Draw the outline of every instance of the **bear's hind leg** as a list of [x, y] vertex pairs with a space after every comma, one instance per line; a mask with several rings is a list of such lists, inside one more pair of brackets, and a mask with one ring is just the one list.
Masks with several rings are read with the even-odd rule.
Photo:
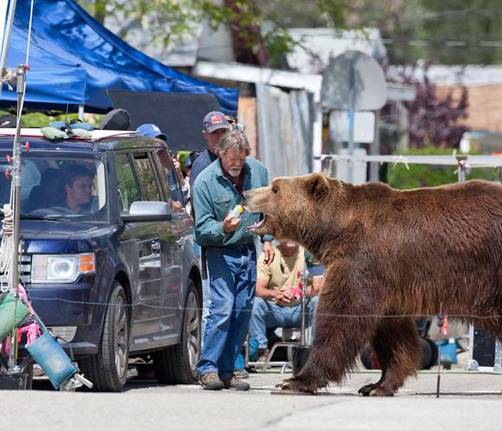
[[364, 386], [359, 389], [359, 393], [368, 396], [392, 396], [404, 383], [407, 378], [416, 374], [421, 354], [418, 336], [414, 319], [410, 318], [392, 318], [388, 317], [381, 320], [372, 343], [377, 355], [382, 368], [382, 377], [377, 383]]
[[281, 386], [282, 390], [289, 390], [300, 392], [316, 393], [317, 389], [326, 386], [331, 381], [340, 383], [350, 369], [354, 366], [358, 353], [362, 347], [371, 337], [374, 332], [377, 320], [374, 316], [379, 314], [374, 303], [370, 305], [359, 302], [361, 295], [360, 291], [353, 295], [346, 291], [346, 295], [340, 296], [331, 295], [325, 291], [320, 294], [316, 315], [315, 337], [306, 363], [299, 374], [283, 382]]

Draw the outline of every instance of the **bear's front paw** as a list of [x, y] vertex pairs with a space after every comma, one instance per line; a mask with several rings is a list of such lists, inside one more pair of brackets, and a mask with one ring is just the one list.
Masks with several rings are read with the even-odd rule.
[[281, 383], [277, 385], [282, 391], [287, 391], [298, 392], [309, 393], [313, 394], [317, 392], [317, 388], [314, 386], [306, 384], [304, 381], [295, 378], [291, 378], [285, 380]]
[[364, 396], [370, 396], [372, 391], [376, 388], [376, 385], [374, 384], [369, 384], [362, 387], [358, 390], [358, 393], [363, 395]]
[[387, 390], [381, 386], [379, 386], [375, 384], [369, 384], [362, 387], [358, 390], [358, 393], [362, 394], [364, 396], [393, 396], [395, 391]]

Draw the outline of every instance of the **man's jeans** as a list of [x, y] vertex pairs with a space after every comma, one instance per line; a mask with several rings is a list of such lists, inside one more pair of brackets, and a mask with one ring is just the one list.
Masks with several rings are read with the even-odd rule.
[[217, 372], [221, 378], [227, 378], [231, 376], [234, 370], [234, 363], [237, 355], [240, 351], [246, 334], [248, 332], [255, 292], [256, 276], [256, 252], [253, 244], [249, 245], [207, 248], [206, 252], [211, 296], [209, 311], [205, 327], [204, 341], [197, 369], [200, 374], [211, 372]]
[[[275, 329], [280, 327], [291, 328], [299, 328], [301, 325], [301, 304], [290, 307], [284, 307], [256, 296], [253, 308], [253, 312], [250, 325], [250, 336], [254, 338], [258, 341], [258, 348], [263, 349], [268, 348], [267, 329]], [[317, 305], [318, 299], [317, 295], [306, 300], [306, 325], [310, 325], [314, 327], [315, 310]]]

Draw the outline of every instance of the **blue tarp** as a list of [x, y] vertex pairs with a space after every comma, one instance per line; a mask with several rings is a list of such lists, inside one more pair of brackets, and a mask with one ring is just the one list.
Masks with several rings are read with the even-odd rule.
[[[196, 94], [209, 93], [215, 96], [222, 110], [234, 114], [237, 110], [238, 90], [220, 87], [191, 77], [168, 67], [136, 50], [102, 26], [72, 0], [35, 0], [29, 64], [31, 69], [27, 76], [27, 88], [26, 101], [47, 103], [52, 105], [73, 104], [80, 104], [99, 109], [107, 109], [113, 106], [106, 92], [107, 88], [134, 91], [180, 92]], [[18, 0], [6, 67], [14, 67], [25, 62], [30, 8], [30, 0]], [[15, 100], [15, 93], [4, 91], [1, 99]]]

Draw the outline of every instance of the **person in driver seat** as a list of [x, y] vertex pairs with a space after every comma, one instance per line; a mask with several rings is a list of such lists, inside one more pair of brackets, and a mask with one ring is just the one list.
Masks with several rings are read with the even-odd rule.
[[65, 206], [74, 213], [81, 214], [85, 214], [89, 213], [92, 200], [93, 174], [84, 166], [77, 164], [75, 164], [68, 167], [66, 170], [64, 189], [65, 193]]

